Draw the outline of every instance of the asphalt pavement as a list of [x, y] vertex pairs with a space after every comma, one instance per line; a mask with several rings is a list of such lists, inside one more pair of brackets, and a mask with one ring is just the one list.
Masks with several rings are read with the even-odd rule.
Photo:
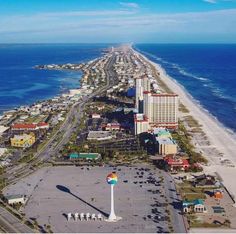
[[184, 217], [182, 213], [182, 210], [181, 199], [177, 192], [174, 180], [173, 179], [167, 172], [163, 171], [162, 174], [163, 174], [165, 179], [164, 182], [164, 187], [169, 189], [166, 189], [167, 196], [169, 199], [169, 204], [174, 208], [170, 209], [171, 214], [171, 220], [174, 230], [175, 233], [187, 233], [186, 225], [185, 224]]
[[4, 209], [5, 208], [0, 207], [0, 224], [1, 228], [9, 233], [30, 233], [34, 232], [33, 230], [26, 225], [24, 224], [17, 218], [12, 214]]

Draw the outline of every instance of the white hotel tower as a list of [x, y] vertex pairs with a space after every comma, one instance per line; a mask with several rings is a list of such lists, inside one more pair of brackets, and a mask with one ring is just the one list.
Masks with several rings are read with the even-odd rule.
[[143, 76], [135, 79], [136, 91], [136, 102], [135, 106], [138, 111], [138, 114], [136, 114], [134, 119], [135, 129], [135, 134], [137, 135], [143, 132], [147, 132], [152, 131], [156, 127], [161, 127], [169, 129], [176, 129], [178, 126], [178, 116], [179, 98], [177, 94], [156, 93], [151, 91], [151, 81], [147, 76]]
[[147, 118], [151, 127], [162, 127], [170, 129], [174, 129], [178, 127], [178, 114], [179, 98], [177, 94], [167, 94], [161, 93], [163, 94], [152, 93], [148, 91], [144, 91], [143, 95], [144, 103], [144, 114]]
[[135, 79], [136, 93], [136, 102], [135, 107], [138, 111], [139, 113], [143, 113], [143, 95], [144, 91], [150, 91], [150, 82], [147, 76], [143, 76]]

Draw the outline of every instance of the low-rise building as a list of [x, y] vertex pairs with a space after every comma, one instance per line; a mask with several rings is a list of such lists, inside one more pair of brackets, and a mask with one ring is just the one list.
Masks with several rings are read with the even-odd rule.
[[160, 139], [163, 138], [170, 138], [172, 137], [169, 131], [164, 128], [153, 128], [153, 134]]
[[32, 146], [35, 142], [36, 138], [35, 140], [35, 135], [31, 133], [31, 134], [15, 135], [14, 136], [14, 137], [10, 139], [11, 145], [11, 146], [21, 148], [28, 148]]
[[7, 127], [0, 125], [0, 136], [3, 136], [1, 135], [9, 129], [9, 127]]
[[169, 170], [172, 171], [182, 170], [183, 171], [189, 168], [190, 166], [189, 162], [187, 161], [189, 160], [178, 158], [177, 159], [168, 157], [169, 158], [164, 159], [167, 165]]
[[17, 204], [25, 204], [26, 200], [24, 195], [20, 195], [18, 194], [16, 195], [6, 195], [5, 198], [6, 199], [8, 204], [10, 205]]
[[158, 148], [158, 154], [163, 155], [172, 155], [177, 154], [177, 145], [175, 141], [173, 139], [169, 138], [156, 137], [157, 144]]
[[107, 131], [89, 131], [89, 133], [87, 137], [87, 140], [95, 140], [100, 141], [105, 140], [109, 140], [113, 138], [113, 134], [112, 136], [111, 132]]
[[82, 159], [91, 160], [96, 160], [100, 158], [102, 156], [98, 153], [72, 153], [69, 155], [69, 159], [72, 160]]
[[44, 129], [48, 130], [49, 128], [49, 124], [44, 122], [39, 123], [37, 125], [38, 129]]
[[93, 113], [92, 116], [93, 119], [97, 119], [101, 118], [101, 115], [96, 113]]
[[19, 123], [15, 123], [17, 124], [13, 124], [11, 127], [11, 130], [14, 131], [35, 131], [37, 129], [37, 125], [35, 124], [31, 124]]
[[121, 125], [118, 123], [107, 123], [105, 127], [105, 130], [108, 131], [120, 131], [121, 129]]
[[211, 175], [201, 174], [203, 175], [195, 176], [193, 183], [194, 186], [197, 187], [218, 187], [219, 185], [219, 183], [217, 182], [215, 177]]
[[4, 155], [7, 151], [7, 148], [0, 148], [0, 157]]
[[37, 124], [31, 123], [33, 124], [25, 123], [16, 123], [11, 126], [11, 130], [14, 131], [35, 131], [41, 129], [47, 129], [49, 128], [49, 124], [44, 122], [41, 122]]
[[206, 213], [207, 211], [205, 205], [204, 206], [204, 201], [201, 199], [195, 199], [197, 200], [189, 201], [183, 201], [182, 205], [183, 209], [183, 212], [186, 213], [194, 212], [197, 213]]

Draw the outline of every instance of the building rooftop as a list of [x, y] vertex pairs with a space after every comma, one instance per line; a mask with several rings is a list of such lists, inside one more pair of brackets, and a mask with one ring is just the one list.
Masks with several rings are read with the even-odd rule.
[[156, 141], [160, 144], [177, 145], [176, 144], [176, 143], [173, 139], [169, 138], [156, 137]]
[[176, 166], [180, 165], [181, 166], [182, 165], [189, 166], [189, 164], [188, 160], [184, 159], [179, 158], [181, 159], [166, 158], [168, 159], [164, 160], [170, 165], [176, 165]]
[[17, 124], [13, 124], [12, 127], [14, 129], [34, 129], [38, 126], [35, 124], [27, 124], [21, 123], [23, 124], [19, 123], [15, 123]]
[[0, 135], [5, 132], [5, 131], [9, 129], [9, 127], [7, 127], [0, 125]]
[[112, 138], [112, 134], [108, 131], [89, 131], [88, 137], [86, 138], [91, 139], [96, 139], [103, 138], [101, 139], [106, 138]]
[[11, 126], [12, 129], [37, 129], [39, 126], [39, 128], [42, 127], [49, 126], [49, 124], [44, 122], [41, 122], [37, 124], [21, 123], [16, 123]]
[[69, 156], [70, 159], [96, 159], [101, 156], [99, 155], [101, 154], [95, 153], [78, 153], [80, 154], [76, 153], [71, 153]]
[[188, 200], [183, 201], [183, 206], [196, 205], [200, 205], [198, 204], [203, 205], [204, 205], [204, 203], [203, 199], [194, 199], [196, 200], [186, 201]]
[[31, 139], [32, 137], [32, 135], [28, 134], [30, 135], [26, 134], [22, 134], [24, 135], [14, 135], [13, 139], [18, 140], [22, 140]]
[[171, 135], [169, 131], [164, 128], [153, 128], [153, 134], [159, 137], [163, 137], [166, 136], [166, 138], [171, 138]]
[[147, 119], [146, 115], [142, 114], [139, 113], [139, 114], [134, 115], [134, 121], [137, 122], [148, 122], [148, 117]]
[[15, 199], [24, 198], [24, 195], [18, 194], [12, 195], [14, 194], [10, 195], [6, 195], [5, 198], [8, 200]]

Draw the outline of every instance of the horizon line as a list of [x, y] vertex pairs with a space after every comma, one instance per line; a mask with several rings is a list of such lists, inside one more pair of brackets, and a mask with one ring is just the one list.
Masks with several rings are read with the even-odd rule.
[[207, 45], [216, 44], [236, 44], [236, 42], [175, 42], [171, 43], [167, 42], [0, 42], [0, 45], [24, 45], [44, 44], [133, 44], [131, 45], [140, 44], [163, 44], [167, 45], [180, 44], [209, 44]]

